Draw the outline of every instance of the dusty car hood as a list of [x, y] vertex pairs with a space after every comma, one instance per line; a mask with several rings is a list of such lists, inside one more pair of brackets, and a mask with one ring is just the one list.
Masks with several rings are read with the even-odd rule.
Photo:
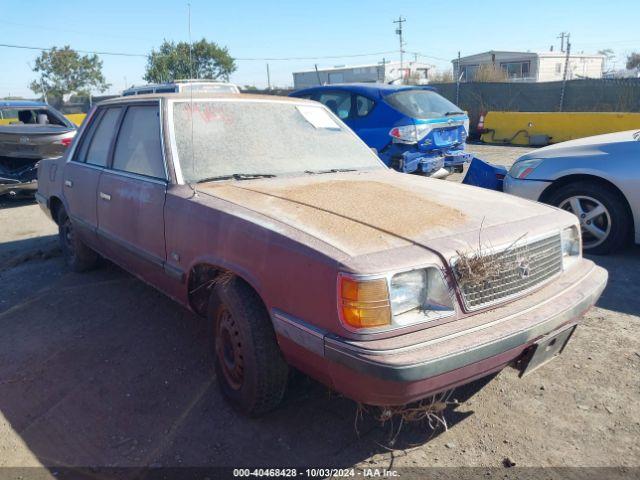
[[315, 237], [352, 256], [366, 254], [403, 246], [421, 244], [430, 240], [516, 221], [549, 213], [549, 207], [512, 196], [451, 182], [398, 173], [384, 169], [379, 171], [316, 175], [300, 177], [203, 184], [198, 187], [199, 191], [250, 209]]

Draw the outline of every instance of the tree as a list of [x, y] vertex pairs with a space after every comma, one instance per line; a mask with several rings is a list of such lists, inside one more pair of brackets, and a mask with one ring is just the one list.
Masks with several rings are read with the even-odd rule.
[[102, 62], [97, 55], [87, 55], [81, 56], [67, 45], [62, 48], [54, 47], [48, 51], [43, 51], [40, 56], [36, 59], [33, 71], [41, 77], [32, 82], [29, 87], [34, 93], [62, 98], [66, 94], [75, 93], [81, 95], [88, 95], [91, 90], [97, 90], [103, 93], [110, 85], [106, 82], [102, 72]]
[[604, 56], [604, 65], [603, 69], [605, 73], [612, 71], [614, 66], [615, 54], [613, 50], [609, 48], [601, 50], [600, 49], [597, 53]]
[[467, 81], [480, 82], [507, 82], [509, 79], [507, 72], [502, 68], [493, 64], [481, 64], [477, 69], [474, 74], [472, 79], [467, 79]]
[[636, 52], [631, 52], [627, 57], [626, 67], [628, 70], [639, 69], [640, 69], [640, 53]]
[[450, 69], [446, 71], [436, 71], [430, 79], [429, 83], [433, 84], [434, 83], [454, 83], [453, 73]]
[[213, 42], [209, 42], [204, 38], [192, 45], [191, 53], [192, 65], [190, 61], [189, 43], [185, 42], [174, 43], [165, 40], [158, 50], [153, 50], [148, 57], [146, 71], [144, 78], [147, 82], [160, 83], [189, 78], [223, 79], [228, 80], [230, 74], [236, 70], [234, 59], [230, 56], [226, 47], [221, 47]]

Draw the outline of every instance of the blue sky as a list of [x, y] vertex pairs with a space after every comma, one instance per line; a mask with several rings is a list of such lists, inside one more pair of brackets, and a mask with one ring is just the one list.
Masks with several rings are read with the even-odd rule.
[[[551, 44], [558, 46], [557, 34], [562, 31], [570, 31], [574, 51], [589, 53], [605, 48], [612, 48], [618, 56], [617, 67], [623, 67], [625, 53], [640, 49], [640, 33], [637, 1], [625, 0], [592, 1], [588, 0], [473, 1], [409, 0], [385, 1], [325, 0], [321, 2], [289, 1], [267, 2], [254, 0], [228, 1], [191, 0], [193, 40], [206, 38], [228, 47], [232, 55], [239, 58], [288, 57], [314, 57], [397, 51], [398, 43], [392, 21], [400, 15], [406, 17], [405, 29], [406, 49], [434, 57], [423, 59], [442, 69], [450, 69], [449, 60], [460, 50], [463, 56], [490, 50], [547, 50]], [[0, 43], [45, 47], [68, 45], [77, 49], [145, 54], [165, 40], [187, 40], [187, 0], [162, 1], [0, 0]], [[0, 47], [0, 96], [13, 95], [32, 96], [27, 84], [35, 77], [30, 68], [39, 52]], [[286, 61], [269, 61], [273, 85], [282, 86], [292, 85], [291, 71], [310, 69], [316, 62], [320, 67], [374, 63], [386, 59], [398, 59], [397, 53], [363, 57]], [[104, 74], [112, 85], [110, 92], [119, 92], [125, 85], [142, 83], [146, 60], [142, 57], [102, 56]], [[238, 60], [238, 69], [231, 80], [239, 84], [266, 85], [266, 61]]]

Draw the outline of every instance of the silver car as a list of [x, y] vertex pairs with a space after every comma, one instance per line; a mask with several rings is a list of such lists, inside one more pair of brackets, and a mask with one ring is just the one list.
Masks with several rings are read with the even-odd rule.
[[64, 115], [45, 103], [28, 101], [0, 101], [0, 196], [6, 194], [15, 195], [19, 193], [35, 193], [37, 186], [37, 165], [41, 159], [61, 156], [72, 141], [76, 133], [76, 126], [67, 119]]
[[586, 253], [606, 254], [621, 248], [631, 239], [640, 244], [640, 131], [633, 130], [584, 138], [565, 142], [532, 151], [521, 157], [514, 163], [504, 181], [504, 192], [553, 205], [573, 213], [580, 219], [583, 237], [583, 247]]

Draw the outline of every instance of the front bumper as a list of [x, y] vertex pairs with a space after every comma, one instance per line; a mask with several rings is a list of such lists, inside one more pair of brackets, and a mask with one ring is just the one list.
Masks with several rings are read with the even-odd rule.
[[513, 178], [509, 175], [505, 175], [503, 182], [503, 191], [513, 195], [535, 201], [539, 201], [540, 198], [545, 189], [553, 183], [549, 181], [518, 179]]
[[325, 360], [333, 388], [356, 401], [376, 405], [402, 405], [469, 382], [500, 370], [517, 359], [538, 339], [564, 326], [574, 324], [596, 302], [606, 285], [607, 272], [586, 259], [578, 265], [538, 291], [500, 307], [416, 332], [385, 339], [362, 341], [349, 340], [321, 331], [276, 312], [273, 317], [277, 334]]

